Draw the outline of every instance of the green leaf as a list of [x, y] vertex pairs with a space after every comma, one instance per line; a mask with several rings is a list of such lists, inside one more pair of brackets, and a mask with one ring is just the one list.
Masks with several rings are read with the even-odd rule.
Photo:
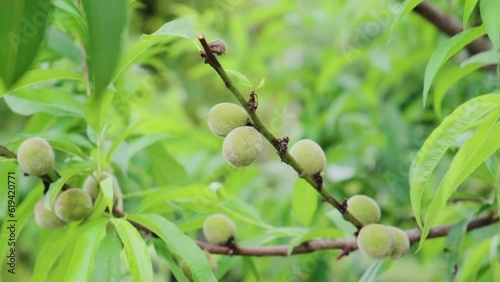
[[255, 89], [256, 90], [264, 86], [265, 84], [265, 78], [262, 78], [258, 85]]
[[444, 43], [439, 46], [434, 52], [431, 57], [426, 67], [424, 80], [423, 99], [423, 105], [425, 106], [429, 90], [433, 80], [439, 69], [443, 66], [445, 62], [455, 54], [462, 49], [468, 44], [478, 38], [484, 35], [486, 31], [484, 26], [479, 26], [462, 32], [450, 38]]
[[109, 211], [113, 210], [114, 195], [113, 186], [113, 177], [107, 177], [107, 178], [99, 182], [100, 187]]
[[195, 40], [196, 38], [196, 34], [193, 28], [189, 22], [183, 19], [180, 19], [172, 21], [166, 23], [155, 32], [151, 35], [154, 36], [162, 36], [166, 35], [183, 37], [189, 39]]
[[[70, 225], [68, 228], [63, 230], [54, 232], [50, 239], [46, 241], [45, 245], [41, 248], [35, 261], [35, 264], [33, 274], [31, 281], [48, 281], [49, 274], [56, 264], [56, 263], [63, 252], [72, 241], [77, 237], [81, 230], [74, 225]], [[53, 243], [57, 241], [57, 244]]]
[[47, 34], [47, 39], [46, 39], [48, 47], [53, 50], [59, 54], [64, 58], [68, 58], [80, 66], [83, 62], [83, 58], [81, 50], [74, 41], [69, 34], [65, 33], [58, 29], [53, 26], [49, 26]]
[[11, 110], [21, 115], [31, 115], [42, 112], [57, 116], [83, 117], [83, 113], [81, 109], [81, 105], [71, 93], [65, 92], [52, 88], [45, 88], [43, 89], [28, 89], [17, 92], [13, 94], [9, 94], [4, 96], [5, 101]]
[[167, 262], [169, 268], [172, 273], [179, 282], [188, 282], [190, 281], [185, 275], [179, 265], [171, 255], [169, 251], [166, 246], [165, 242], [161, 240], [154, 240], [154, 245], [156, 253]]
[[467, 29], [468, 22], [473, 11], [477, 4], [478, 0], [465, 0], [463, 16], [463, 28], [464, 30]]
[[52, 204], [54, 200], [55, 200], [62, 188], [64, 184], [68, 183], [69, 179], [70, 179], [74, 176], [79, 174], [86, 170], [85, 169], [85, 168], [78, 167], [76, 168], [71, 168], [61, 172], [61, 178], [54, 182], [50, 184], [49, 189], [45, 195], [44, 200], [45, 207], [50, 210], [52, 210]]
[[382, 272], [384, 266], [388, 263], [386, 259], [382, 261], [378, 261], [373, 263], [363, 274], [359, 281], [360, 282], [373, 282], [378, 281], [378, 278]]
[[100, 132], [104, 126], [111, 108], [112, 103], [114, 95], [114, 92], [110, 90], [105, 90], [102, 94], [98, 96], [93, 94], [88, 97], [84, 106], [84, 113], [85, 119], [95, 132]]
[[88, 43], [85, 47], [88, 58], [88, 64], [89, 76], [92, 83], [92, 95], [99, 97], [105, 90], [110, 83], [114, 73], [121, 51], [121, 35], [126, 23], [127, 7], [126, 1], [120, 0], [108, 0], [104, 1], [98, 0], [84, 0], [82, 2], [86, 17], [88, 28]]
[[500, 1], [496, 0], [480, 0], [480, 11], [482, 20], [488, 34], [488, 36], [493, 44], [495, 50], [500, 51], [500, 18], [497, 13], [500, 11]]
[[484, 260], [487, 256], [489, 251], [492, 238], [483, 241], [478, 245], [470, 248], [471, 251], [467, 257], [464, 263], [460, 272], [458, 281], [463, 282], [476, 281], [476, 277], [478, 273], [481, 268], [481, 266], [484, 262]]
[[153, 272], [151, 260], [147, 247], [136, 228], [126, 220], [121, 218], [116, 218], [111, 221], [114, 225], [119, 236], [124, 246], [126, 254], [126, 259], [128, 263], [129, 269], [134, 281], [153, 281]]
[[398, 15], [396, 15], [395, 19], [393, 22], [392, 21], [390, 34], [392, 34], [397, 26], [405, 16], [409, 14], [416, 6], [420, 4], [423, 0], [405, 0], [405, 1], [399, 9], [400, 11]]
[[205, 255], [192, 239], [184, 234], [175, 224], [160, 216], [155, 214], [131, 214], [127, 215], [128, 219], [141, 224], [147, 227], [157, 235], [165, 242], [168, 249], [176, 256], [184, 260], [188, 265], [192, 272], [195, 281], [205, 281], [203, 282], [217, 281], [212, 272]]
[[237, 78], [237, 83], [242, 86], [245, 87], [253, 88], [253, 86], [249, 79], [243, 74], [235, 70], [229, 69], [225, 69], [226, 73], [230, 74]]
[[147, 147], [146, 151], [149, 157], [151, 164], [151, 175], [155, 178], [157, 185], [176, 184], [181, 185], [185, 184], [189, 182], [189, 178], [185, 168], [174, 157], [167, 149], [166, 145], [158, 143], [151, 146]]
[[305, 226], [309, 226], [309, 225], [316, 210], [318, 205], [318, 195], [316, 191], [310, 187], [305, 179], [298, 178], [295, 183], [293, 189], [292, 205], [296, 216], [300, 223]]
[[56, 8], [54, 12], [54, 24], [60, 29], [69, 33], [73, 35], [80, 40], [86, 45], [88, 42], [88, 32], [87, 27], [82, 15], [81, 11], [77, 5], [71, 0], [54, 0], [54, 4]]
[[483, 66], [490, 65], [494, 65], [500, 62], [500, 53], [497, 51], [493, 50], [489, 50], [489, 51], [482, 52], [475, 55], [465, 60], [461, 63], [461, 67], [468, 66], [466, 65], [479, 63]]
[[495, 124], [500, 116], [500, 108], [497, 108], [487, 115], [488, 116], [482, 120], [477, 129], [469, 139], [463, 143], [458, 152], [453, 159], [449, 168], [443, 177], [434, 195], [433, 196], [425, 217], [425, 223], [420, 241], [420, 248], [436, 219], [440, 214], [441, 209], [445, 206], [447, 201], [462, 182], [492, 154], [500, 147], [500, 124]]
[[106, 226], [109, 220], [105, 219], [100, 219], [92, 223], [88, 222], [77, 239], [76, 244], [64, 281], [89, 281], [91, 276], [98, 247], [105, 234]]
[[52, 7], [50, 0], [41, 0], [35, 1], [21, 0], [15, 1], [0, 1], [0, 78], [7, 89], [14, 85], [31, 66], [41, 44]]
[[422, 224], [420, 216], [422, 197], [429, 184], [430, 178], [438, 163], [444, 154], [453, 143], [457, 137], [471, 125], [488, 112], [496, 108], [500, 105], [500, 95], [496, 94], [487, 94], [470, 100], [460, 106], [446, 118], [443, 121], [431, 134], [425, 141], [412, 166], [410, 172], [410, 196], [412, 208], [416, 218], [417, 224], [422, 228]]
[[443, 272], [445, 281], [453, 281], [455, 276], [454, 273], [454, 269], [458, 263], [458, 257], [460, 249], [460, 244], [467, 230], [467, 226], [471, 219], [464, 219], [457, 223], [453, 227], [448, 234], [446, 238], [446, 251], [444, 254], [446, 258], [447, 262], [447, 270]]
[[82, 75], [70, 71], [59, 69], [55, 69], [51, 68], [49, 69], [39, 69], [27, 71], [22, 78], [17, 81], [14, 86], [10, 89], [10, 93], [27, 87], [35, 84], [53, 80], [70, 80], [85, 81]]
[[108, 232], [101, 241], [95, 255], [94, 270], [91, 279], [88, 281], [98, 281], [117, 282], [122, 281], [121, 276], [121, 263], [120, 254], [122, 249], [122, 245], [117, 233], [113, 230]]
[[453, 67], [448, 69], [439, 76], [437, 80], [436, 85], [434, 89], [433, 102], [435, 112], [440, 118], [442, 114], [441, 109], [441, 105], [444, 98], [449, 89], [458, 81], [465, 76], [476, 70], [480, 68], [485, 65], [478, 63], [473, 64], [469, 64], [462, 67]]

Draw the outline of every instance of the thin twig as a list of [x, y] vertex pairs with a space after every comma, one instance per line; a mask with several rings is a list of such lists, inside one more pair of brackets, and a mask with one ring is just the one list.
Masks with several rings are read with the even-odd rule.
[[[199, 34], [198, 38], [205, 52], [201, 54], [207, 64], [208, 63], [217, 72], [229, 90], [247, 112], [254, 124], [254, 126], [264, 137], [275, 148], [277, 152], [282, 152], [282, 147], [279, 141], [265, 126], [255, 112], [251, 110], [248, 102], [241, 93], [234, 85], [222, 66], [211, 50], [203, 34]], [[322, 184], [322, 181], [318, 181], [318, 178], [307, 176], [302, 172], [302, 169], [295, 159], [287, 151], [280, 154], [282, 161], [288, 164], [320, 194], [323, 200], [327, 202], [341, 212], [346, 220], [350, 222], [359, 229], [363, 226], [356, 218], [346, 211], [344, 205], [331, 195]]]

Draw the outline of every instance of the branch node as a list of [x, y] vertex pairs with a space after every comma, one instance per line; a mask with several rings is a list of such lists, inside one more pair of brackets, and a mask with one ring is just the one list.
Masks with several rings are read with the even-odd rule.
[[251, 112], [255, 113], [258, 107], [258, 97], [254, 90], [253, 89], [250, 93], [250, 97], [248, 103], [248, 107]]
[[279, 155], [282, 162], [286, 162], [284, 157], [286, 153], [288, 150], [289, 137], [286, 136], [275, 140], [275, 143], [278, 150], [278, 155]]

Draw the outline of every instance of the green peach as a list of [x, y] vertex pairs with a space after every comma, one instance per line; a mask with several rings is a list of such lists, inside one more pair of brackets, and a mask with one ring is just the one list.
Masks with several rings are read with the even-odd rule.
[[22, 170], [29, 175], [40, 176], [48, 174], [55, 170], [55, 155], [53, 150], [49, 143], [45, 139], [37, 137], [33, 137], [25, 140], [26, 141], [22, 142], [18, 150], [17, 160]]
[[308, 176], [312, 176], [316, 174], [321, 173], [324, 169], [326, 165], [326, 157], [324, 152], [320, 146], [315, 142], [311, 140], [307, 139], [303, 139], [294, 144], [290, 149], [290, 153], [300, 166], [304, 174]]
[[232, 220], [226, 216], [222, 214], [215, 214], [206, 218], [203, 225], [203, 233], [208, 242], [212, 244], [221, 245], [226, 244], [230, 239], [234, 238], [237, 229], [236, 226]]
[[394, 248], [390, 255], [391, 259], [397, 259], [405, 255], [409, 251], [410, 247], [410, 242], [408, 237], [404, 231], [398, 228], [392, 226], [388, 226], [389, 230], [393, 233], [394, 241]]
[[263, 145], [261, 135], [255, 128], [248, 126], [239, 127], [231, 131], [224, 140], [223, 145], [223, 154], [226, 160], [234, 167], [242, 167], [247, 166], [253, 163], [259, 155], [262, 150]]
[[373, 259], [380, 260], [389, 257], [391, 253], [394, 249], [395, 243], [394, 244], [393, 232], [386, 226], [379, 224], [370, 224], [363, 227], [360, 231], [358, 235], [357, 240], [358, 247], [362, 253], [369, 257]]
[[55, 211], [48, 210], [45, 206], [44, 202], [44, 198], [42, 198], [42, 199], [38, 201], [35, 207], [34, 212], [35, 221], [40, 227], [48, 229], [55, 229], [60, 228], [66, 225], [67, 223], [59, 218], [54, 212]]
[[208, 114], [207, 120], [210, 130], [215, 134], [221, 136], [225, 136], [229, 134], [232, 130], [238, 127], [245, 126], [249, 120], [248, 115], [245, 110], [241, 107], [235, 104], [229, 103], [220, 103], [211, 108]]
[[84, 219], [91, 212], [92, 208], [92, 200], [89, 194], [88, 194], [81, 189], [71, 188], [61, 193], [57, 198], [54, 210], [57, 216], [61, 219], [66, 222], [79, 221]]
[[[95, 201], [98, 196], [100, 191], [99, 184], [102, 181], [109, 177], [112, 177], [113, 189], [115, 191], [119, 191], [116, 189], [120, 189], [117, 181], [115, 177], [108, 172], [103, 172], [99, 175], [97, 175], [97, 172], [94, 172], [93, 175], [88, 176], [85, 181], [82, 189], [91, 196], [92, 200]], [[115, 195], [113, 196], [116, 196], [116, 192]]]
[[347, 200], [347, 211], [352, 215], [364, 225], [375, 223], [379, 223], [381, 215], [381, 211], [379, 205], [371, 198], [364, 195], [355, 195]]

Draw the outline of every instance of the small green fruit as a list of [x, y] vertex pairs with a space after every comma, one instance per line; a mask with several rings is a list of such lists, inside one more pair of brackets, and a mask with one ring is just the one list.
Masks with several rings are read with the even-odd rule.
[[210, 216], [204, 221], [203, 228], [203, 233], [208, 242], [212, 244], [221, 245], [225, 244], [231, 239], [235, 237], [236, 231], [236, 226], [232, 220], [226, 216], [221, 214], [215, 214]]
[[394, 248], [390, 255], [391, 259], [397, 259], [405, 255], [409, 251], [410, 247], [410, 242], [408, 237], [404, 231], [398, 228], [391, 226], [386, 227], [393, 233], [394, 243]]
[[[192, 273], [189, 267], [185, 261], [183, 260], [181, 263], [181, 268], [184, 274], [190, 281], [194, 281]], [[217, 270], [217, 263], [210, 253], [206, 251], [204, 251], [205, 256], [206, 256], [212, 271], [215, 274]]]
[[107, 172], [103, 172], [99, 175], [97, 175], [97, 172], [94, 172], [93, 175], [88, 176], [85, 181], [83, 187], [83, 191], [84, 191], [90, 195], [93, 201], [95, 201], [99, 194], [100, 190], [99, 186], [99, 182], [100, 182], [111, 176], [112, 178], [113, 187], [114, 191], [118, 191], [116, 190], [119, 189], [119, 185], [115, 177], [111, 175], [111, 174]]
[[378, 205], [373, 199], [364, 195], [355, 195], [347, 200], [347, 211], [357, 219], [364, 225], [367, 225], [373, 223], [377, 223], [380, 221], [381, 213], [380, 207]]
[[66, 225], [67, 223], [61, 220], [53, 211], [46, 209], [45, 205], [44, 204], [44, 200], [42, 197], [42, 199], [38, 201], [35, 207], [34, 212], [35, 220], [38, 225], [43, 228], [50, 229], [55, 229], [60, 228]]
[[312, 176], [319, 173], [323, 171], [326, 165], [326, 157], [324, 152], [320, 146], [315, 142], [311, 140], [307, 139], [303, 139], [294, 144], [290, 149], [290, 153], [292, 156], [298, 163], [301, 167], [304, 174], [308, 176]]
[[363, 227], [360, 231], [358, 235], [357, 240], [358, 247], [362, 253], [373, 259], [380, 260], [389, 257], [395, 246], [394, 242], [393, 233], [388, 227], [380, 224], [370, 224]]
[[263, 147], [261, 135], [255, 128], [248, 126], [239, 127], [231, 131], [226, 137], [223, 143], [223, 154], [226, 160], [234, 167], [242, 167], [247, 166], [253, 163], [259, 155]]
[[209, 111], [207, 119], [210, 130], [215, 134], [221, 136], [225, 136], [229, 134], [232, 130], [238, 127], [245, 126], [249, 120], [248, 116], [245, 110], [241, 107], [235, 104], [229, 103], [220, 103], [211, 108], [211, 110]]
[[45, 139], [37, 137], [26, 139], [19, 147], [17, 156], [17, 160], [22, 170], [29, 175], [40, 176], [48, 174], [54, 171], [55, 167], [55, 157], [53, 149], [50, 145]]
[[80, 189], [75, 188], [71, 188], [63, 192], [57, 197], [55, 207], [55, 212], [57, 216], [61, 219], [66, 222], [78, 221], [82, 220], [91, 212], [92, 208], [92, 201], [91, 197], [87, 193]]

